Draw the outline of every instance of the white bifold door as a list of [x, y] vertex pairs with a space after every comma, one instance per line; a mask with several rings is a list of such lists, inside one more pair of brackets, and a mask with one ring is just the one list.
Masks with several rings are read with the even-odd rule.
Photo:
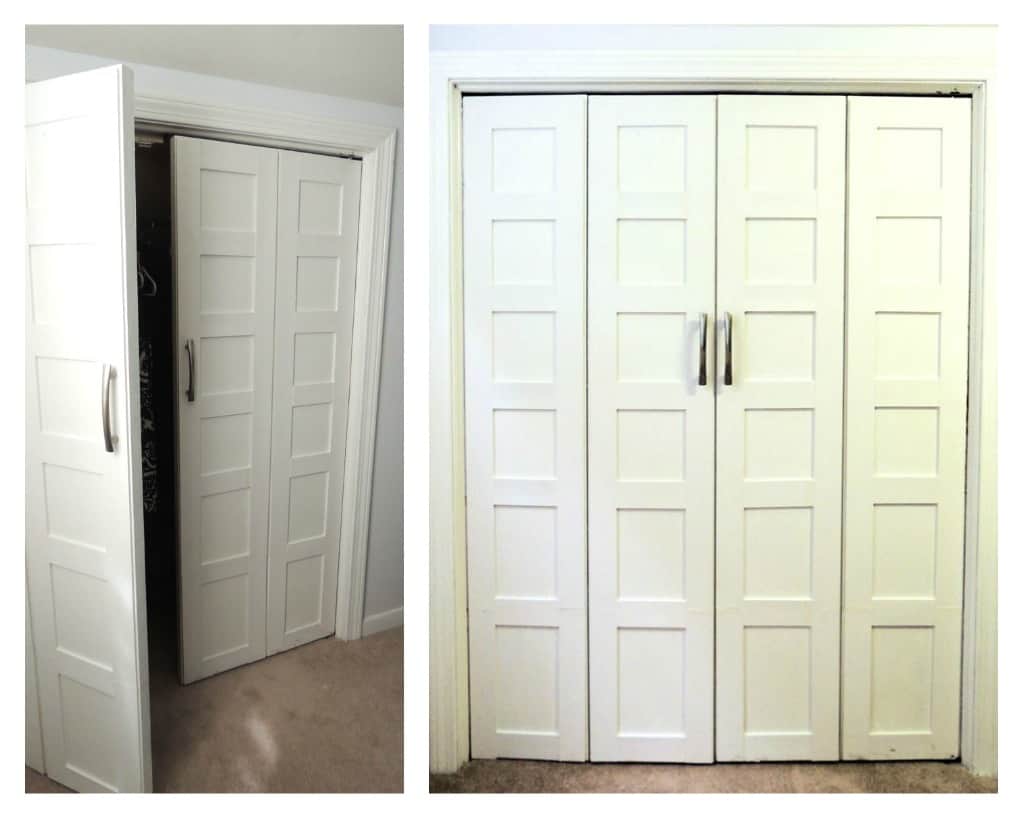
[[849, 276], [848, 309], [843, 701], [843, 757], [849, 759], [952, 758], [959, 754], [966, 416], [971, 102], [966, 99], [851, 98], [849, 102]]
[[187, 683], [334, 632], [360, 173], [358, 161], [176, 136], [172, 141], [177, 307], [182, 677]]
[[676, 762], [947, 758], [958, 755], [968, 281], [970, 103], [965, 100], [793, 95], [468, 97], [464, 102], [464, 339], [472, 756]]
[[585, 230], [586, 96], [467, 98], [464, 102], [466, 343], [467, 513], [473, 755], [478, 758], [525, 757], [581, 761], [587, 758], [585, 299]]
[[267, 614], [267, 650], [269, 655], [331, 634], [335, 629], [354, 295], [361, 164], [356, 160], [279, 151], [276, 307], [274, 334], [274, 388], [271, 454]]
[[26, 532], [27, 588], [35, 666], [27, 675], [27, 685], [37, 685], [45, 774], [68, 787], [83, 792], [146, 791], [151, 785], [141, 481], [132, 80], [130, 70], [116, 66], [27, 85], [26, 92]]
[[723, 96], [718, 99], [718, 161], [717, 306], [720, 322], [716, 471], [716, 750], [718, 760], [838, 759], [843, 394], [845, 134], [846, 98], [835, 96]]
[[267, 562], [277, 201], [277, 152], [272, 149], [177, 137], [171, 140], [176, 311], [178, 347], [178, 429], [179, 459], [181, 676], [187, 683], [266, 656]]
[[588, 232], [587, 306], [588, 318], [588, 476], [591, 759], [708, 762], [713, 760], [714, 582], [714, 362], [706, 357], [708, 335], [714, 333], [715, 100], [713, 96], [608, 96], [589, 99]]

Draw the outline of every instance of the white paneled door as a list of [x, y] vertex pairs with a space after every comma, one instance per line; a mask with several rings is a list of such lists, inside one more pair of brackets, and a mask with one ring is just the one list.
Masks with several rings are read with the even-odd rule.
[[267, 652], [273, 653], [334, 633], [345, 450], [361, 163], [356, 160], [279, 151], [274, 389], [267, 592]]
[[966, 417], [970, 147], [969, 100], [792, 95], [470, 96], [463, 101], [463, 228], [466, 469], [472, 756], [608, 761], [721, 761], [952, 758], [958, 755]]
[[959, 725], [966, 416], [971, 100], [851, 97], [849, 116], [850, 157], [846, 505], [844, 664], [843, 669], [843, 757], [849, 759], [952, 758], [959, 754]]
[[46, 774], [76, 791], [143, 791], [151, 789], [151, 776], [140, 460], [140, 421], [136, 284], [133, 116], [131, 73], [120, 65], [28, 85], [26, 91], [26, 538], [28, 585]]
[[717, 296], [722, 340], [717, 402], [717, 513], [716, 742], [718, 760], [831, 759], [838, 758], [844, 291], [845, 97], [722, 96], [718, 112], [718, 261]]
[[174, 249], [176, 285], [182, 679], [187, 683], [266, 656], [266, 594], [272, 388], [274, 351], [275, 238], [277, 227], [277, 150], [189, 138], [172, 138]]
[[713, 760], [714, 584], [714, 366], [706, 340], [714, 324], [715, 204], [715, 96], [602, 96], [589, 99], [588, 228], [588, 477], [591, 758], [596, 761], [654, 761], [709, 762]]
[[585, 302], [585, 230], [586, 96], [522, 97], [464, 99], [465, 374], [467, 449], [467, 510], [472, 754], [477, 758], [511, 757], [576, 760], [587, 758]]
[[190, 682], [333, 633], [335, 620], [360, 182], [359, 161], [199, 139], [172, 139], [176, 247], [181, 538], [183, 679]]

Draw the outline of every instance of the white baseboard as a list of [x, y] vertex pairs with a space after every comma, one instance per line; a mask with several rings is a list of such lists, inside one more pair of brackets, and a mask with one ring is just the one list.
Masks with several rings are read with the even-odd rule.
[[404, 607], [400, 607], [369, 616], [364, 618], [362, 626], [362, 636], [365, 637], [379, 632], [398, 627], [403, 625], [404, 619], [403, 615]]

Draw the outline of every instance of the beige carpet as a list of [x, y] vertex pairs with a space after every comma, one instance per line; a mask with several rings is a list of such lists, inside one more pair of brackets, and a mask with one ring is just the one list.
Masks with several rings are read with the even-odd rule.
[[[395, 629], [350, 643], [327, 638], [187, 686], [177, 684], [172, 655], [159, 646], [151, 646], [151, 711], [154, 791], [161, 792], [402, 792], [403, 780], [403, 629]], [[54, 792], [66, 789], [26, 768], [26, 792]]]
[[785, 793], [844, 793], [983, 793], [996, 792], [996, 779], [972, 776], [961, 764], [940, 762], [844, 763], [778, 763], [695, 765], [607, 764], [585, 764], [500, 760], [473, 760], [453, 775], [434, 775], [430, 777], [430, 790], [435, 793], [468, 792], [516, 792], [531, 793], [572, 792]]

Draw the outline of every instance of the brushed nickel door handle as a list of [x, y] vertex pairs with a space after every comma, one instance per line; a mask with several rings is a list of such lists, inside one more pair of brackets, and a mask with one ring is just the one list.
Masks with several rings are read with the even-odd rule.
[[707, 313], [702, 312], [700, 315], [700, 359], [698, 379], [698, 385], [703, 386], [707, 384]]
[[194, 343], [193, 339], [186, 340], [185, 348], [188, 359], [188, 382], [186, 390], [187, 402], [195, 402], [195, 386], [194, 381], [195, 373], [194, 350]]
[[117, 439], [112, 433], [110, 411], [110, 385], [115, 374], [114, 367], [104, 364], [102, 368], [101, 385], [101, 413], [105, 450], [110, 453], [114, 452], [114, 445]]
[[725, 312], [724, 317], [725, 339], [725, 358], [723, 383], [727, 386], [733, 385], [733, 358], [732, 353], [733, 331], [733, 321], [731, 313]]

